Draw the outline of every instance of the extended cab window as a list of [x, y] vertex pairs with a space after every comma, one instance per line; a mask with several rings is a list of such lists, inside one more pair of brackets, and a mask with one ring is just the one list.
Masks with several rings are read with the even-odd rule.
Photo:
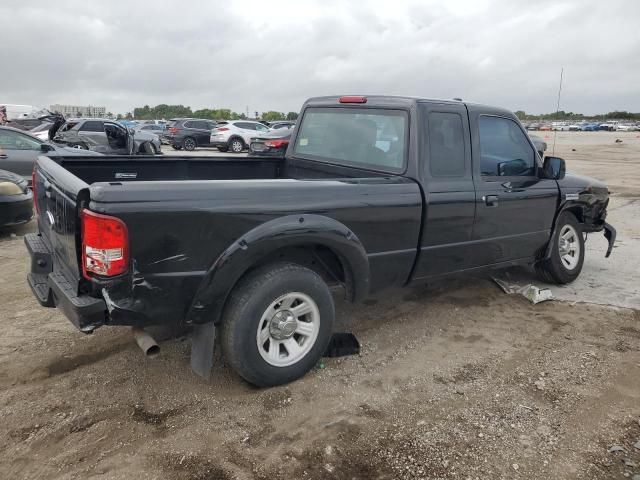
[[460, 115], [456, 113], [440, 112], [431, 112], [428, 119], [429, 141], [429, 164], [430, 172], [433, 177], [460, 177], [465, 175], [465, 143], [464, 139], [462, 119]]
[[399, 110], [356, 108], [312, 108], [305, 111], [295, 145], [294, 155], [327, 162], [386, 171], [403, 172], [406, 158], [407, 113]]
[[533, 176], [535, 172], [535, 152], [519, 126], [512, 120], [505, 118], [482, 115], [479, 119], [481, 170], [482, 175], [489, 176]]

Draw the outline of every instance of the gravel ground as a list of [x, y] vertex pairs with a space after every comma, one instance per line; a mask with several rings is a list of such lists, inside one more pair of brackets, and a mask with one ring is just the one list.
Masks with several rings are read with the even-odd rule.
[[[0, 345], [0, 479], [142, 479], [207, 480], [224, 479], [468, 479], [592, 479], [633, 478], [640, 473], [640, 313], [612, 295], [606, 306], [590, 301], [599, 287], [576, 289], [570, 301], [553, 301], [532, 305], [518, 295], [505, 295], [490, 279], [481, 276], [437, 282], [424, 287], [392, 292], [357, 306], [336, 300], [341, 329], [355, 332], [362, 344], [361, 356], [327, 359], [306, 377], [288, 386], [256, 390], [240, 380], [217, 354], [213, 378], [207, 383], [192, 375], [188, 366], [189, 342], [183, 337], [162, 342], [162, 354], [154, 360], [144, 359], [126, 330], [103, 328], [88, 336], [78, 333], [57, 310], [38, 307], [26, 284], [27, 258], [21, 238], [33, 225], [0, 234], [0, 318], [3, 329]], [[610, 221], [620, 228], [620, 245], [612, 254], [635, 262], [640, 234], [636, 203], [640, 198], [640, 139], [632, 134], [559, 132], [555, 152], [568, 160], [569, 169], [605, 179], [614, 191]], [[587, 252], [587, 267], [597, 263], [602, 283], [633, 296], [640, 276], [633, 268], [620, 272], [614, 265], [595, 258], [604, 253], [595, 247]]]

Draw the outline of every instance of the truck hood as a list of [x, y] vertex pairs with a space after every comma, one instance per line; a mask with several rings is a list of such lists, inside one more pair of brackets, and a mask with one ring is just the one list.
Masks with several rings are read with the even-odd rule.
[[558, 181], [558, 184], [563, 191], [565, 189], [574, 191], [577, 190], [585, 190], [590, 187], [594, 190], [602, 191], [602, 193], [608, 193], [608, 189], [605, 183], [599, 180], [589, 177], [567, 172], [564, 178]]

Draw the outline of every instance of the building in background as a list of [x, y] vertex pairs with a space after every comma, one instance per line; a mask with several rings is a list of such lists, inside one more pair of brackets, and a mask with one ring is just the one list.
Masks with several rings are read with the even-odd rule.
[[67, 117], [106, 117], [106, 108], [97, 106], [79, 106], [59, 104], [52, 104], [49, 109], [55, 113], [59, 113]]

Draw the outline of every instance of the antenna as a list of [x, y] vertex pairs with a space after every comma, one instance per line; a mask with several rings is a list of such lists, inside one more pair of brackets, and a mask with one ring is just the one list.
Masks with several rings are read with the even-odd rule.
[[[562, 86], [563, 76], [563, 68], [562, 66], [561, 70], [559, 86], [557, 101], [556, 120], [557, 121], [558, 121], [560, 102]], [[556, 156], [555, 155], [555, 148], [557, 132], [557, 128], [554, 131], [553, 145], [552, 150], [552, 155]]]

